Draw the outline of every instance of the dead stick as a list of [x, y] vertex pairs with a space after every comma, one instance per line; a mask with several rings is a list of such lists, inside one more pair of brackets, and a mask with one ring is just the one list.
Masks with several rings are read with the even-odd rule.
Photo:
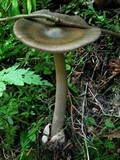
[[89, 151], [87, 143], [87, 137], [84, 131], [84, 119], [85, 115], [83, 114], [85, 114], [85, 110], [86, 104], [87, 103], [86, 98], [88, 87], [88, 83], [86, 83], [85, 90], [85, 92], [82, 105], [82, 120], [81, 124], [82, 122], [81, 129], [81, 130], [83, 134], [84, 140], [86, 151], [87, 156], [87, 160], [90, 160]]
[[21, 18], [25, 18], [29, 19], [34, 18], [44, 18], [53, 22], [57, 23], [59, 20], [57, 17], [52, 16], [44, 14], [32, 14], [26, 15], [28, 14], [24, 14], [22, 15], [18, 15], [10, 17], [0, 18], [0, 22], [5, 22], [13, 20], [17, 20]]

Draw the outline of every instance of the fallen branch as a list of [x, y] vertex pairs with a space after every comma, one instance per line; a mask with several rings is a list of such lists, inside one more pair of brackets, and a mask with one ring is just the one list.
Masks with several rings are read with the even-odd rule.
[[42, 14], [21, 14], [23, 15], [18, 15], [10, 17], [0, 18], [0, 22], [6, 22], [20, 19], [21, 18], [31, 19], [34, 18], [44, 18], [53, 22], [58, 23], [56, 22], [60, 21], [60, 19], [56, 17], [50, 15]]

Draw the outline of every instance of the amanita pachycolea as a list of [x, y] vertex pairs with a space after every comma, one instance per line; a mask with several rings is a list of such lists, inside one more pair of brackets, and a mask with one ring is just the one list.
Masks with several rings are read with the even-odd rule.
[[[68, 23], [67, 26], [57, 24], [57, 25], [53, 22], [50, 21], [43, 18], [24, 19], [22, 18], [16, 21], [14, 27], [14, 32], [17, 38], [25, 44], [31, 47], [41, 51], [46, 51], [52, 53], [54, 58], [56, 74], [56, 93], [55, 106], [52, 124], [51, 135], [51, 140], [49, 141], [59, 141], [59, 138], [55, 139], [56, 135], [60, 133], [63, 129], [65, 112], [66, 108], [67, 90], [67, 77], [66, 70], [65, 66], [64, 53], [74, 50], [79, 47], [84, 46], [98, 39], [101, 34], [100, 29], [92, 27], [88, 28], [82, 28], [72, 27], [68, 25], [71, 24], [80, 24], [84, 26], [88, 26], [86, 22], [81, 18], [78, 16], [70, 16], [62, 14], [57, 13], [53, 13], [47, 10], [40, 10], [42, 11], [38, 11], [35, 13], [50, 15], [61, 19], [63, 23]], [[64, 134], [63, 131], [62, 134]]]

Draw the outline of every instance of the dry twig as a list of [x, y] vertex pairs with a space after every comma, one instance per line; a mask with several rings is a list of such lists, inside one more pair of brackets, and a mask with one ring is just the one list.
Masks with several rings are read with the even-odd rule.
[[82, 123], [81, 128], [83, 135], [86, 149], [87, 156], [87, 160], [90, 160], [89, 152], [87, 144], [87, 139], [86, 135], [84, 131], [84, 118], [85, 110], [85, 106], [88, 106], [86, 105], [87, 103], [86, 98], [87, 100], [86, 96], [88, 88], [88, 83], [86, 83], [85, 92], [83, 100], [82, 109]]
[[97, 93], [93, 93], [92, 89], [91, 88], [91, 84], [89, 82], [89, 87], [88, 88], [91, 94], [96, 102], [96, 103], [100, 108], [103, 114], [105, 115], [105, 113], [103, 109], [103, 106], [96, 97], [97, 95]]

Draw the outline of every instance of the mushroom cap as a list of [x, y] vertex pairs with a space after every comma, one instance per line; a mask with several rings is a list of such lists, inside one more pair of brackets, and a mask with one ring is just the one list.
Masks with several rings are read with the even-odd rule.
[[[100, 29], [91, 27], [87, 29], [85, 29], [74, 27], [70, 27], [61, 25], [57, 25], [54, 23], [43, 18], [23, 19], [24, 18], [17, 20], [14, 25], [14, 32], [17, 38], [25, 44], [29, 46], [38, 50], [50, 52], [61, 53], [65, 52], [70, 51], [72, 50], [88, 44], [98, 39], [100, 35], [101, 34]], [[81, 18], [77, 16], [70, 16], [62, 14], [57, 13], [53, 13], [47, 10], [43, 10], [32, 13], [35, 14], [37, 13], [49, 15], [62, 19], [62, 21], [69, 23], [81, 23], [81, 25], [85, 25], [88, 26], [86, 22]]]

